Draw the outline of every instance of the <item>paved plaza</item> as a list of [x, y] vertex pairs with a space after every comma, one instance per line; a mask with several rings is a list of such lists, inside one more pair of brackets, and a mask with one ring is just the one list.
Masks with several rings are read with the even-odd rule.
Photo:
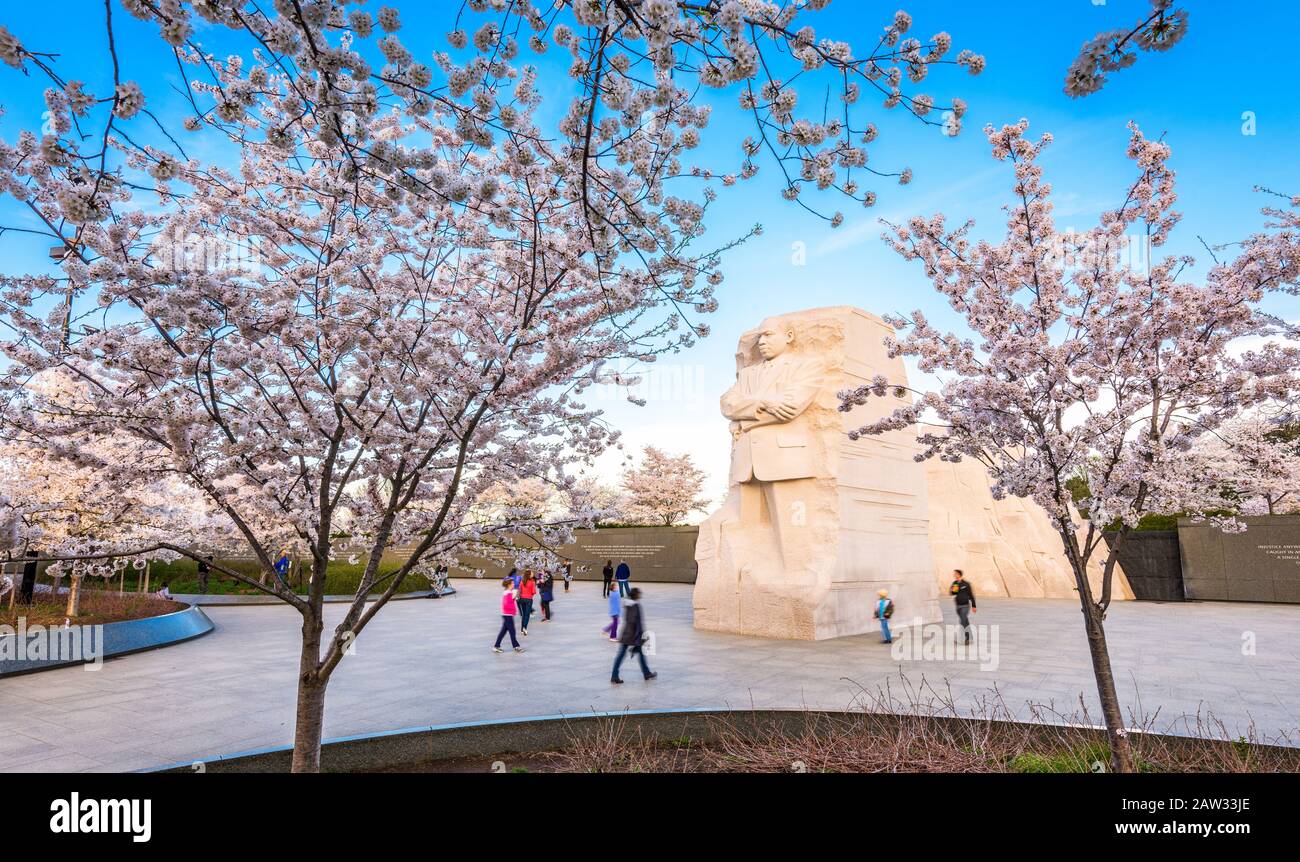
[[[950, 691], [964, 708], [997, 689], [1008, 706], [1052, 702], [1069, 713], [1083, 693], [1096, 717], [1094, 685], [1078, 607], [1072, 600], [982, 599], [974, 623], [998, 626], [998, 668], [982, 671], [977, 661], [893, 659], [874, 634], [819, 642], [779, 641], [695, 631], [691, 625], [691, 586], [672, 584], [644, 584], [647, 625], [655, 633], [656, 653], [650, 660], [660, 679], [644, 683], [633, 660], [623, 668], [624, 686], [611, 686], [608, 679], [615, 648], [597, 630], [608, 621], [599, 583], [575, 582], [572, 593], [557, 593], [554, 622], [533, 622], [524, 654], [494, 654], [490, 648], [498, 626], [499, 589], [494, 582], [460, 580], [455, 598], [395, 602], [383, 610], [333, 676], [327, 700], [325, 737], [472, 720], [638, 709], [732, 706], [846, 708], [864, 691], [925, 681]], [[208, 607], [217, 630], [191, 642], [107, 661], [98, 671], [68, 668], [0, 680], [0, 771], [129, 770], [291, 742], [299, 616], [287, 606]], [[1261, 734], [1300, 737], [1300, 606], [1210, 603], [1165, 604], [1120, 602], [1110, 612], [1106, 627], [1120, 693], [1127, 708], [1159, 714], [1158, 729], [1186, 730], [1179, 717], [1209, 710], [1235, 734], [1252, 722]], [[335, 625], [344, 607], [329, 606], [326, 625]]]

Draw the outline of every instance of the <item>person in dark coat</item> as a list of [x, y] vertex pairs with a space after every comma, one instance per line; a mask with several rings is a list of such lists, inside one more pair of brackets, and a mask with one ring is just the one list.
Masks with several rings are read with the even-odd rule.
[[209, 587], [209, 579], [211, 568], [209, 563], [213, 558], [210, 554], [204, 558], [199, 560], [197, 564], [197, 576], [199, 591], [200, 594], [207, 594]]
[[618, 587], [620, 596], [626, 597], [629, 593], [630, 568], [624, 559], [620, 561], [615, 573], [615, 577]]
[[547, 570], [543, 570], [537, 580], [541, 611], [541, 619], [543, 623], [552, 619], [551, 604], [553, 600], [553, 574]]
[[603, 579], [604, 583], [603, 596], [607, 598], [611, 590], [614, 571], [612, 560], [608, 560], [602, 570]]
[[643, 646], [646, 639], [643, 610], [640, 604], [641, 591], [637, 588], [631, 588], [628, 597], [623, 606], [623, 620], [619, 638], [619, 649], [612, 669], [611, 684], [622, 684], [623, 680], [619, 676], [620, 667], [629, 650], [637, 655], [644, 678], [648, 681], [657, 677], [657, 673], [650, 670], [645, 657]]
[[970, 625], [969, 614], [976, 611], [976, 602], [970, 583], [964, 579], [962, 569], [953, 570], [954, 579], [948, 592], [954, 597], [956, 611], [964, 632], [965, 643], [969, 644], [972, 638]]
[[33, 601], [35, 584], [38, 576], [38, 561], [39, 553], [35, 549], [26, 551], [25, 555], [26, 559], [17, 597], [18, 604], [31, 605]]

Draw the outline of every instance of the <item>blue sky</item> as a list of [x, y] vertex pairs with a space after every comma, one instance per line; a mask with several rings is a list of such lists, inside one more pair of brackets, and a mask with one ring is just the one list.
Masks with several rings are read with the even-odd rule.
[[[1300, 194], [1300, 113], [1291, 102], [1300, 75], [1273, 40], [1300, 30], [1300, 13], [1294, 3], [1185, 0], [1191, 19], [1187, 37], [1166, 54], [1141, 54], [1135, 67], [1115, 73], [1103, 91], [1078, 101], [1062, 93], [1063, 74], [1081, 44], [1099, 31], [1130, 25], [1146, 14], [1148, 0], [1062, 0], [1029, 4], [837, 0], [817, 19], [819, 34], [867, 45], [900, 5], [913, 15], [915, 37], [947, 29], [956, 49], [969, 48], [987, 57], [987, 71], [975, 78], [958, 69], [943, 69], [914, 90], [931, 93], [940, 104], [957, 95], [970, 105], [961, 136], [953, 139], [900, 113], [871, 110], [881, 136], [870, 149], [871, 164], [878, 169], [912, 168], [916, 178], [905, 188], [884, 180], [875, 186], [880, 201], [871, 211], [826, 197], [816, 202], [827, 210], [844, 209], [847, 222], [837, 230], [779, 197], [779, 172], [766, 163], [756, 179], [726, 191], [710, 212], [709, 238], [719, 243], [760, 221], [765, 233], [728, 257], [720, 311], [708, 318], [714, 334], [689, 352], [665, 359], [665, 385], [641, 409], [609, 396], [609, 415], [634, 450], [647, 442], [690, 453], [715, 477], [709, 489], [715, 499], [722, 495], [729, 441], [716, 399], [732, 380], [735, 338], [767, 315], [823, 305], [852, 304], [880, 314], [922, 308], [941, 324], [959, 326], [917, 267], [906, 263], [879, 240], [881, 217], [895, 220], [942, 210], [953, 220], [976, 219], [976, 236], [999, 237], [1010, 173], [990, 158], [981, 127], [1029, 118], [1032, 132], [1052, 131], [1056, 141], [1041, 161], [1055, 190], [1057, 226], [1086, 228], [1121, 196], [1133, 173], [1124, 154], [1129, 119], [1171, 143], [1184, 219], [1166, 250], [1209, 260], [1198, 237], [1213, 245], [1238, 239], [1263, 226], [1255, 184]], [[6, 3], [0, 18], [30, 49], [61, 51], [60, 70], [102, 92], [108, 78], [100, 0], [69, 0], [56, 6]], [[123, 76], [150, 85], [176, 73], [152, 47], [156, 30], [115, 9]], [[40, 86], [0, 67], [1, 135], [12, 141], [16, 129], [39, 127]], [[418, 3], [388, 0], [403, 11], [403, 36], [418, 54], [443, 45], [440, 37], [460, 2]], [[0, 239], [4, 272], [28, 271], [41, 264], [45, 244], [9, 236]], [[729, 161], [740, 138], [733, 94], [707, 94], [719, 105], [710, 131], [726, 144]], [[181, 106], [178, 98], [150, 103], [163, 117]], [[1269, 308], [1290, 319], [1300, 318], [1300, 303]], [[1242, 134], [1244, 111], [1255, 115], [1255, 135]], [[803, 266], [791, 262], [795, 242], [807, 249]], [[11, 223], [12, 208], [0, 203], [0, 222]], [[603, 473], [616, 475], [617, 457], [604, 461]]]

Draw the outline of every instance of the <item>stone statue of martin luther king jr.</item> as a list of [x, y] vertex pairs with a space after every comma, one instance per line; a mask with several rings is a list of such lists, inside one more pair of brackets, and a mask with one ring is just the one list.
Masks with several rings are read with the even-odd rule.
[[694, 625], [699, 629], [771, 637], [814, 640], [872, 631], [879, 590], [887, 589], [908, 619], [942, 620], [931, 571], [924, 468], [913, 458], [920, 448], [911, 429], [851, 442], [845, 432], [887, 414], [905, 401], [854, 408], [857, 412], [840, 412], [836, 391], [868, 382], [877, 374], [905, 381], [901, 358], [888, 356], [887, 342], [894, 332], [882, 319], [847, 305], [797, 311], [771, 317], [741, 335], [737, 347], [735, 380], [719, 401], [732, 433], [728, 491], [720, 505], [700, 524], [695, 553], [697, 576], [693, 596]]
[[757, 481], [768, 482], [813, 477], [820, 474], [815, 461], [816, 442], [806, 423], [799, 421], [826, 381], [823, 364], [814, 357], [794, 357], [789, 350], [794, 340], [794, 330], [781, 327], [777, 321], [767, 320], [758, 332], [757, 349], [763, 361], [740, 368], [735, 384], [720, 398], [721, 411], [731, 422], [733, 445], [730, 475], [730, 483]]
[[799, 354], [791, 349], [795, 341], [795, 330], [778, 319], [767, 319], [758, 328], [756, 346], [762, 361], [739, 368], [735, 384], [720, 398], [721, 411], [729, 421], [733, 439], [729, 484], [740, 487], [740, 522], [752, 525], [763, 525], [773, 532], [787, 575], [796, 579], [807, 558], [809, 539], [799, 534], [807, 521], [814, 491], [806, 480], [831, 476], [825, 448], [808, 417], [808, 410], [829, 382], [824, 360], [814, 354]]

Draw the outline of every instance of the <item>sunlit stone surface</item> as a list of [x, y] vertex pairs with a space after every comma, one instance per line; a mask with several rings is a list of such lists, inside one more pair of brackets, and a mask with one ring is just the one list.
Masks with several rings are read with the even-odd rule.
[[878, 629], [873, 613], [879, 589], [888, 589], [896, 604], [896, 621], [941, 619], [929, 543], [924, 466], [912, 460], [919, 448], [907, 430], [851, 442], [845, 432], [894, 409], [902, 401], [890, 395], [847, 413], [838, 412], [836, 392], [883, 374], [891, 380], [905, 380], [902, 362], [887, 356], [882, 340], [892, 331], [881, 319], [853, 307], [839, 306], [774, 316], [741, 337], [737, 352], [737, 382], [720, 400], [733, 437], [729, 491], [721, 507], [702, 524], [695, 554], [699, 569], [694, 595], [694, 619], [696, 628], [791, 639], [826, 639]]

